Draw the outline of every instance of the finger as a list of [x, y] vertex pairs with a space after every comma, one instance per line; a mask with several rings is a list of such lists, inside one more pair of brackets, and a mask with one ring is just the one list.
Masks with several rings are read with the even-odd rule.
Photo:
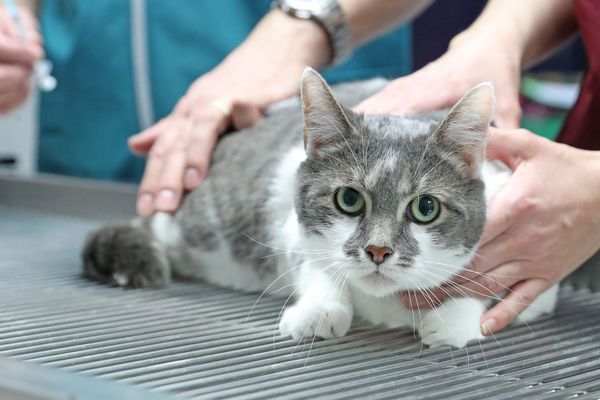
[[479, 247], [469, 266], [462, 271], [453, 281], [461, 283], [485, 274], [497, 267], [513, 260], [514, 256], [515, 248], [519, 245], [509, 233], [501, 233], [488, 242]]
[[503, 263], [489, 272], [480, 274], [473, 278], [466, 279], [461, 276], [462, 282], [452, 282], [449, 284], [453, 290], [465, 296], [483, 298], [498, 299], [497, 294], [505, 291], [510, 290], [511, 286], [523, 279], [521, 272], [522, 270], [519, 261]]
[[162, 130], [157, 127], [153, 127], [149, 129], [128, 138], [128, 146], [130, 150], [135, 154], [141, 156], [148, 154], [156, 140], [160, 135]]
[[133, 153], [141, 156], [145, 155], [149, 152], [156, 140], [161, 134], [169, 123], [169, 119], [165, 118], [149, 128], [133, 136], [129, 137], [128, 142], [128, 147]]
[[160, 189], [157, 195], [155, 206], [158, 211], [169, 212], [174, 212], [179, 205], [182, 197], [183, 189], [183, 178], [186, 161], [185, 152], [182, 148], [177, 148], [172, 150], [165, 160], [161, 174], [159, 185]]
[[22, 63], [32, 67], [34, 61], [37, 59], [37, 54], [30, 48], [31, 46], [24, 45], [23, 40], [5, 35], [0, 35], [0, 62], [7, 63]]
[[0, 31], [11, 37], [23, 41], [24, 38], [28, 42], [39, 44], [43, 43], [40, 33], [40, 26], [38, 21], [27, 9], [20, 7], [19, 17], [22, 22], [23, 30], [18, 27], [17, 24], [9, 14], [0, 10]]
[[516, 169], [518, 157], [517, 155], [520, 154], [520, 150], [514, 144], [515, 138], [512, 131], [503, 129], [493, 128], [492, 126], [489, 130], [486, 140], [486, 145], [487, 159], [501, 161], [513, 170]]
[[40, 29], [40, 25], [38, 20], [30, 11], [25, 8], [20, 8], [21, 12], [20, 13], [20, 17], [22, 18], [24, 25], [25, 26], [29, 29], [37, 31], [41, 30]]
[[497, 299], [497, 293], [507, 290], [509, 290], [510, 286], [522, 279], [516, 271], [520, 271], [518, 263], [507, 263], [489, 273], [479, 273], [471, 272], [468, 275], [464, 274], [447, 283], [433, 289], [403, 294], [402, 300], [405, 305], [410, 308], [429, 308], [436, 307], [448, 298], [457, 297], [467, 297], [488, 298]]
[[186, 120], [172, 126], [173, 132], [169, 135], [174, 138], [169, 147], [169, 151], [164, 160], [159, 183], [160, 188], [157, 196], [155, 206], [157, 210], [167, 212], [172, 212], [176, 210], [180, 203], [183, 191], [183, 177], [186, 164], [186, 148], [188, 144], [191, 126], [190, 120]]
[[5, 94], [0, 95], [0, 114], [5, 114], [13, 110], [23, 104], [27, 98], [29, 93], [29, 86], [26, 82], [25, 84], [13, 91]]
[[[156, 204], [158, 195], [161, 188], [160, 181], [166, 161], [172, 149], [173, 144], [177, 138], [176, 135], [177, 131], [178, 120], [174, 118], [165, 118], [162, 128], [164, 129], [155, 141], [151, 149], [139, 190], [137, 206], [138, 213], [143, 216], [148, 216], [152, 214], [156, 211]], [[166, 197], [169, 195], [165, 192], [162, 197]]]
[[[454, 283], [459, 284], [463, 284], [471, 281], [479, 277], [482, 273], [486, 272], [481, 268], [473, 263], [457, 276], [453, 280]], [[487, 266], [487, 268], [491, 269], [491, 266]], [[482, 269], [482, 271], [478, 271], [477, 269]]]
[[26, 47], [30, 52], [34, 54], [36, 59], [40, 59], [44, 57], [43, 38], [38, 28], [33, 27], [28, 25], [29, 24], [24, 24], [24, 31], [19, 31], [14, 35], [12, 37], [20, 42], [22, 46]]
[[536, 135], [524, 129], [507, 130], [507, 129], [490, 128], [486, 141], [487, 147], [487, 158], [491, 160], [497, 160], [501, 161], [508, 166], [511, 170], [515, 170], [522, 161], [531, 157], [533, 152], [536, 148]]
[[503, 329], [516, 318], [542, 293], [549, 287], [549, 283], [545, 280], [541, 279], [532, 279], [520, 282], [512, 287], [512, 291], [500, 302], [495, 306], [484, 314], [481, 319], [481, 333], [488, 336]]
[[192, 122], [189, 141], [187, 145], [186, 160], [187, 158], [186, 168], [183, 179], [183, 184], [186, 190], [190, 190], [196, 187], [206, 178], [211, 160], [213, 151], [219, 135], [224, 132], [230, 120], [229, 113], [224, 113], [217, 107], [210, 106], [196, 109], [195, 112], [188, 117]]
[[152, 215], [155, 211], [156, 194], [157, 194], [159, 187], [159, 180], [162, 170], [164, 161], [163, 157], [155, 154], [154, 156], [150, 156], [146, 164], [143, 177], [138, 192], [137, 207], [137, 211], [140, 215], [145, 216]]
[[31, 70], [27, 67], [20, 65], [16, 65], [6, 64], [4, 65], [0, 65], [0, 93], [5, 93], [14, 91], [20, 88], [25, 86], [29, 79], [30, 74]]
[[[447, 297], [460, 296], [468, 296], [471, 294], [460, 287], [461, 283], [471, 282], [480, 277], [482, 273], [465, 269], [461, 274], [455, 277], [452, 281], [444, 283], [438, 287], [426, 290], [427, 291], [416, 291], [402, 294], [402, 300], [405, 305], [410, 308], [430, 308], [435, 307], [442, 303]], [[437, 274], [434, 265], [429, 267], [435, 269], [429, 272]]]
[[[22, 9], [20, 14], [25, 30], [25, 35], [26, 41], [31, 50], [36, 54], [38, 59], [43, 58], [44, 54], [43, 45], [43, 38], [40, 32], [40, 27], [39, 22], [27, 9]], [[20, 31], [19, 34], [20, 37]]]
[[26, 45], [28, 49], [34, 56], [37, 61], [45, 57], [45, 53], [43, 45], [43, 39], [38, 31], [28, 30], [27, 33], [27, 40]]
[[184, 187], [189, 190], [196, 187], [206, 178], [215, 145], [219, 134], [215, 127], [207, 124], [193, 126], [194, 131], [187, 150], [187, 166], [184, 178]]
[[43, 38], [41, 34], [38, 30], [34, 29], [28, 28], [26, 32], [27, 32], [27, 42], [36, 46], [37, 47], [42, 47], [42, 46], [44, 42]]
[[424, 291], [404, 292], [401, 299], [404, 305], [410, 309], [423, 309], [434, 308], [440, 305], [447, 297], [451, 295], [447, 287], [440, 287]]
[[13, 38], [19, 38], [19, 33], [15, 21], [11, 17], [8, 12], [4, 9], [0, 8], [0, 32]]

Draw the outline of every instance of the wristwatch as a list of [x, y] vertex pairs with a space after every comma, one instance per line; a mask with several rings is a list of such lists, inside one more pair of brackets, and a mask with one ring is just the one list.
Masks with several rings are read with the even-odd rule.
[[338, 1], [334, 0], [274, 0], [272, 6], [295, 18], [314, 21], [324, 30], [327, 35], [332, 54], [329, 63], [331, 65], [340, 63], [346, 60], [351, 54], [353, 50], [348, 26]]

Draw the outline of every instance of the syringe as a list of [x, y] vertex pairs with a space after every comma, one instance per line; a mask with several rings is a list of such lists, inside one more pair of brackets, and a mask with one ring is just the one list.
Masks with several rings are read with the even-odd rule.
[[[51, 75], [52, 67], [52, 63], [46, 59], [35, 62], [33, 74], [37, 85], [40, 90], [46, 92], [52, 91], [57, 87], [57, 79]], [[5, 8], [17, 26], [20, 36], [25, 40], [27, 40], [27, 33], [22, 21], [19, 11], [13, 0], [4, 0]]]

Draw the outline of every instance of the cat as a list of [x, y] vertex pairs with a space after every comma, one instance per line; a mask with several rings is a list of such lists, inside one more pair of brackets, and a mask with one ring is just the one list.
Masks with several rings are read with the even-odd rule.
[[[399, 116], [363, 116], [338, 103], [354, 104], [376, 91], [385, 83], [380, 80], [338, 86], [332, 91], [316, 71], [306, 68], [301, 83], [302, 113], [297, 106], [280, 110], [253, 128], [223, 136], [218, 145], [207, 181], [187, 196], [175, 215], [159, 213], [150, 218], [105, 227], [90, 235], [82, 254], [85, 276], [125, 287], [159, 287], [167, 284], [172, 276], [202, 279], [210, 283], [245, 291], [268, 291], [295, 295], [295, 304], [286, 308], [279, 323], [280, 334], [298, 339], [339, 337], [347, 334], [354, 316], [391, 327], [409, 327], [418, 330], [424, 345], [464, 347], [470, 340], [481, 339], [480, 318], [491, 302], [467, 297], [450, 298], [437, 308], [413, 313], [399, 301], [399, 292], [435, 288], [461, 272], [473, 260], [485, 221], [486, 205], [511, 175], [507, 169], [485, 160], [485, 141], [495, 103], [492, 84], [478, 84], [443, 115]], [[542, 294], [521, 317], [528, 321], [553, 310], [557, 295], [557, 286]]]

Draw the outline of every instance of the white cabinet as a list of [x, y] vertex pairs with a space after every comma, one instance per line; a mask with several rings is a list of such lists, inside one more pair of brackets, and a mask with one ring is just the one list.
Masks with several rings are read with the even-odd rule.
[[[6, 170], [28, 175], [34, 173], [37, 167], [37, 144], [38, 122], [37, 112], [38, 100], [38, 92], [33, 92], [22, 106], [8, 114], [0, 116], [0, 170]], [[5, 163], [14, 157], [15, 165]]]

